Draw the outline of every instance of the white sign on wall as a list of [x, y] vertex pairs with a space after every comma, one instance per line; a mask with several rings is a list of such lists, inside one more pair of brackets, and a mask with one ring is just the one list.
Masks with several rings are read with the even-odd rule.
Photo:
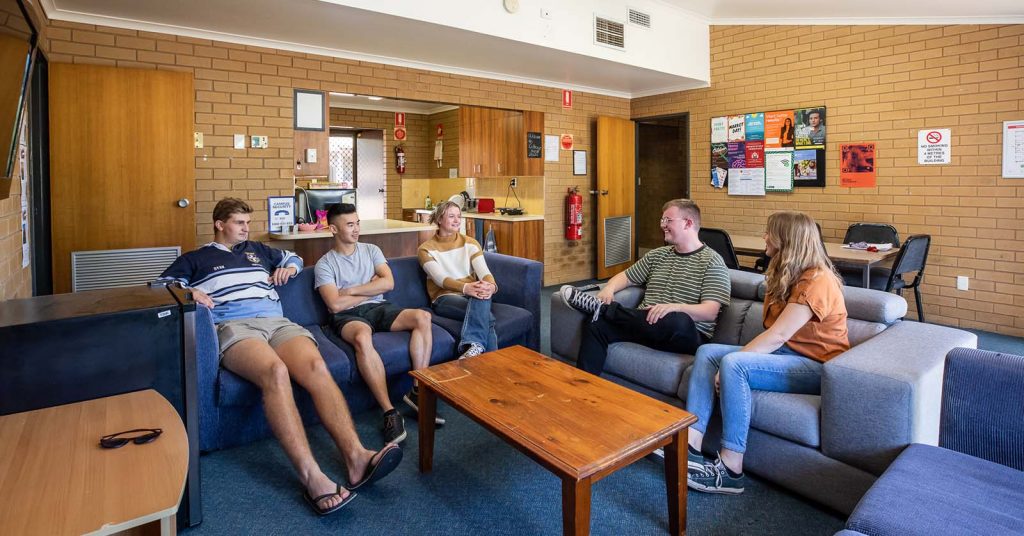
[[920, 130], [918, 134], [918, 163], [924, 165], [949, 164], [951, 160], [951, 129], [929, 129], [925, 130]]
[[294, 198], [289, 196], [284, 196], [278, 197], [268, 197], [269, 225], [270, 232], [282, 232], [286, 226], [290, 226], [295, 223], [294, 208]]

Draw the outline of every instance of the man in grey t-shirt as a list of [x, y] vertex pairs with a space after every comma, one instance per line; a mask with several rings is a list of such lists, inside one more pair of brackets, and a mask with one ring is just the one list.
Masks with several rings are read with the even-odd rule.
[[380, 248], [372, 244], [359, 243], [360, 222], [354, 204], [334, 204], [328, 209], [327, 220], [334, 237], [334, 246], [315, 265], [315, 285], [332, 316], [332, 330], [355, 348], [357, 366], [371, 392], [384, 412], [383, 434], [386, 442], [397, 443], [405, 439], [406, 435], [403, 418], [393, 406], [388, 393], [386, 372], [381, 357], [372, 344], [372, 336], [374, 332], [410, 331], [409, 352], [413, 370], [429, 367], [432, 344], [432, 326], [430, 313], [417, 309], [403, 309], [384, 300], [383, 295], [394, 287], [394, 279]]

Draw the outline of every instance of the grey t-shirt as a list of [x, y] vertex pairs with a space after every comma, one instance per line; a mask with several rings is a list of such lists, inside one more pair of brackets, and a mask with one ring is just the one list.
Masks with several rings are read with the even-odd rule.
[[[327, 252], [315, 265], [315, 289], [327, 284], [332, 284], [340, 289], [364, 284], [369, 282], [375, 274], [375, 267], [387, 262], [380, 248], [374, 244], [356, 243], [356, 248], [353, 254], [347, 256], [339, 253], [333, 249]], [[382, 294], [367, 299], [364, 303], [377, 303], [385, 301]]]

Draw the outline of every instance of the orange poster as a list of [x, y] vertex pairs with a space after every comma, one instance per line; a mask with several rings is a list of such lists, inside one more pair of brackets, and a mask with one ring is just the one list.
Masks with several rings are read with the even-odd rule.
[[876, 186], [875, 151], [875, 143], [860, 143], [856, 144], [841, 144], [840, 186], [855, 188], [872, 188]]
[[794, 114], [793, 110], [765, 112], [765, 148], [794, 147], [795, 135]]

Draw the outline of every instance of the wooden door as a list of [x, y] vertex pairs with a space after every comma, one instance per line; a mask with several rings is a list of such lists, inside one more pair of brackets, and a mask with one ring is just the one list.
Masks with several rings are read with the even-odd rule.
[[597, 194], [591, 198], [596, 199], [597, 207], [595, 225], [597, 260], [597, 278], [602, 279], [608, 278], [628, 268], [635, 260], [635, 128], [633, 120], [602, 116], [597, 119], [596, 172]]
[[[49, 94], [52, 237], [54, 292], [71, 292], [71, 252], [78, 251], [173, 246], [180, 246], [183, 252], [194, 248], [196, 232], [194, 199], [195, 181], [193, 138], [195, 100], [192, 73], [56, 63], [50, 65]], [[187, 200], [187, 207], [178, 207], [179, 200]]]

